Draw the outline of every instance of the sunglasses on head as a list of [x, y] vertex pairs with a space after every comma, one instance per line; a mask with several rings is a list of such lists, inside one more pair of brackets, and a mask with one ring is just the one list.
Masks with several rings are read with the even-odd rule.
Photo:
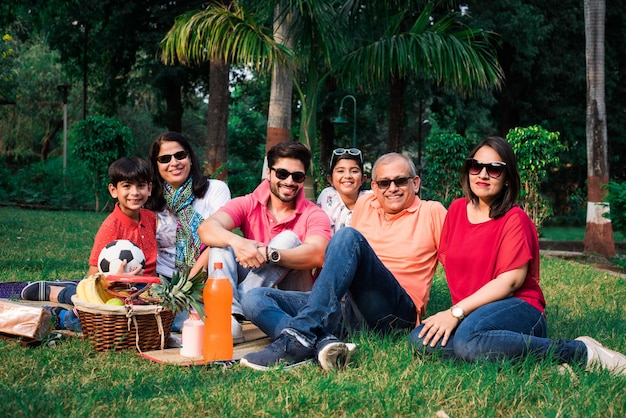
[[170, 162], [173, 156], [176, 160], [180, 161], [186, 159], [188, 155], [188, 153], [186, 150], [182, 150], [173, 154], [166, 154], [159, 156], [156, 158], [159, 163], [166, 164]]
[[397, 177], [399, 178], [391, 179], [387, 179], [379, 180], [375, 182], [379, 189], [384, 190], [388, 189], [391, 185], [391, 183], [393, 183], [398, 187], [403, 187], [407, 185], [409, 181], [413, 178], [411, 177]]
[[280, 168], [269, 167], [271, 171], [272, 170], [276, 173], [276, 177], [281, 180], [285, 180], [290, 176], [292, 177], [293, 181], [297, 183], [300, 183], [304, 182], [306, 175], [304, 172], [290, 172], [287, 170]]
[[502, 162], [480, 163], [475, 159], [470, 158], [466, 160], [467, 169], [471, 175], [477, 175], [481, 173], [484, 167], [486, 168], [488, 176], [492, 178], [499, 178], [502, 174], [506, 166], [506, 163]]
[[331, 164], [330, 164], [332, 167], [335, 160], [335, 158], [346, 154], [357, 157], [358, 155], [360, 163], [363, 164], [363, 158], [362, 153], [359, 149], [355, 148], [348, 148], [350, 149], [342, 148], [338, 148], [334, 150], [333, 150], [331, 158]]

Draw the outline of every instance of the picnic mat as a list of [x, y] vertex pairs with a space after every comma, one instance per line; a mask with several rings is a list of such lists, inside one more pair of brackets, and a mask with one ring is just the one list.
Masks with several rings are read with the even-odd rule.
[[[245, 355], [251, 352], [260, 351], [272, 341], [259, 329], [253, 324], [248, 322], [243, 324], [245, 342], [234, 345], [233, 361], [238, 360]], [[170, 349], [146, 351], [137, 354], [149, 360], [159, 363], [175, 364], [183, 366], [204, 365], [212, 362], [205, 362], [203, 357], [185, 357], [180, 355], [180, 348], [168, 348]]]
[[[10, 299], [14, 302], [18, 300], [21, 302], [21, 292], [25, 286], [29, 284], [29, 282], [0, 282], [0, 299]], [[50, 301], [46, 303], [50, 306]], [[78, 281], [75, 282], [78, 283]]]
[[[233, 360], [238, 360], [246, 354], [252, 352], [258, 351], [262, 349], [272, 341], [261, 330], [250, 322], [246, 322], [242, 324], [244, 334], [245, 342], [234, 346]], [[157, 350], [145, 351], [137, 354], [145, 358], [155, 362], [181, 365], [186, 366], [207, 364], [203, 358], [194, 358], [184, 357], [180, 355], [180, 348], [170, 348], [162, 350]], [[21, 291], [28, 283], [24, 282], [4, 282], [0, 284], [0, 300], [32, 306], [61, 306], [67, 309], [72, 309], [72, 305], [63, 304], [47, 301], [32, 301], [19, 299]], [[78, 333], [66, 330], [53, 330], [53, 333], [58, 333], [66, 337], [82, 336], [82, 333]], [[180, 333], [172, 333], [172, 336], [180, 338]]]
[[22, 289], [29, 283], [26, 282], [2, 282], [0, 285], [0, 299], [19, 299], [21, 294]]

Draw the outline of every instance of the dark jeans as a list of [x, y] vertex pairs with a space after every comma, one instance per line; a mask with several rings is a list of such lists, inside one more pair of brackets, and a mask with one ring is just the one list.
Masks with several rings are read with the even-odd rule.
[[[319, 340], [346, 326], [357, 326], [359, 321], [371, 329], [385, 333], [397, 330], [414, 328], [417, 318], [416, 307], [407, 293], [399, 284], [393, 275], [380, 261], [361, 233], [352, 228], [347, 227], [339, 230], [330, 241], [325, 254], [325, 263], [310, 292], [281, 291], [277, 289], [261, 288], [252, 289], [242, 297], [243, 314], [274, 340], [284, 330], [300, 336], [312, 346]], [[344, 296], [348, 296], [346, 303], [341, 303]]]
[[543, 358], [551, 357], [560, 363], [576, 363], [585, 366], [587, 359], [586, 347], [582, 341], [551, 340], [547, 336], [547, 324], [545, 316], [538, 310], [527, 302], [517, 298], [508, 298], [487, 304], [475, 310], [460, 323], [446, 345], [442, 347], [439, 341], [435, 347], [423, 346], [423, 340], [417, 337], [423, 326], [419, 326], [409, 335], [409, 342], [416, 349], [425, 351], [429, 353], [440, 352], [446, 357], [472, 361], [480, 359], [492, 360], [521, 358], [531, 354]]

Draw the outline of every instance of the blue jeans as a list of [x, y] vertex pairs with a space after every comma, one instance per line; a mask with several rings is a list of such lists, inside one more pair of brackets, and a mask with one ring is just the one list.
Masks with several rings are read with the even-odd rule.
[[481, 359], [494, 361], [502, 359], [522, 358], [531, 355], [543, 358], [551, 357], [559, 363], [575, 363], [585, 366], [587, 359], [586, 346], [580, 341], [552, 340], [547, 337], [547, 322], [544, 314], [525, 301], [517, 298], [508, 298], [487, 304], [475, 310], [462, 320], [444, 347], [438, 342], [435, 347], [425, 346], [418, 336], [423, 326], [421, 325], [410, 333], [409, 342], [415, 349], [429, 353], [440, 352], [445, 357], [473, 361]]
[[[346, 325], [353, 326], [357, 320], [368, 328], [384, 333], [413, 328], [417, 319], [416, 307], [410, 297], [376, 255], [361, 233], [350, 227], [340, 229], [333, 237], [326, 250], [324, 267], [310, 292], [297, 292], [263, 288], [251, 289], [241, 298], [245, 316], [273, 339], [285, 331], [297, 335], [311, 346]], [[357, 315], [351, 319], [346, 319], [344, 308]], [[340, 303], [347, 296], [347, 303]], [[345, 324], [346, 320], [352, 323]]]
[[[235, 261], [235, 255], [231, 247], [224, 248], [212, 247], [209, 264], [212, 266], [213, 261], [221, 261], [223, 265], [223, 271], [230, 280], [233, 290], [232, 314], [244, 315], [240, 302], [243, 295], [251, 289], [261, 287], [272, 287], [280, 284], [290, 285], [294, 288], [303, 288], [310, 289], [312, 278], [310, 270], [293, 270], [271, 263], [255, 269], [245, 269]], [[273, 248], [280, 249], [294, 248], [302, 244], [297, 235], [291, 231], [283, 231], [273, 238], [268, 245]]]

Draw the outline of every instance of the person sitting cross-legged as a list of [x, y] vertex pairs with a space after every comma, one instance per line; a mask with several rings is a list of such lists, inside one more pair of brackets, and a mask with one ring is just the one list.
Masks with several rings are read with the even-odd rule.
[[466, 197], [455, 200], [451, 205], [443, 227], [438, 258], [444, 267], [452, 301], [452, 307], [429, 316], [409, 335], [409, 342], [416, 352], [428, 354], [437, 353], [445, 357], [469, 362], [482, 361], [518, 360], [532, 356], [579, 368], [590, 369], [601, 368], [618, 375], [626, 375], [626, 355], [605, 347], [591, 337], [583, 336], [570, 340], [548, 338], [544, 296], [540, 286], [540, 255], [537, 231], [529, 217], [516, 203], [519, 196], [521, 180], [514, 152], [509, 143], [502, 137], [488, 137], [475, 146], [469, 155], [461, 175], [461, 181]]
[[420, 183], [413, 162], [401, 154], [391, 153], [380, 157], [373, 167], [372, 193], [358, 199], [353, 213], [351, 227], [340, 228], [331, 239], [326, 250], [324, 265], [310, 292], [287, 291], [271, 288], [254, 288], [243, 295], [242, 304], [245, 316], [274, 340], [265, 350], [244, 355], [240, 363], [245, 366], [264, 371], [273, 366], [293, 367], [316, 359], [323, 369], [330, 370], [346, 363], [351, 347], [337, 338], [342, 329], [356, 330], [362, 327], [386, 333], [398, 330], [411, 330], [424, 312], [437, 262], [437, 248], [446, 210], [439, 202], [423, 201], [416, 196]]

